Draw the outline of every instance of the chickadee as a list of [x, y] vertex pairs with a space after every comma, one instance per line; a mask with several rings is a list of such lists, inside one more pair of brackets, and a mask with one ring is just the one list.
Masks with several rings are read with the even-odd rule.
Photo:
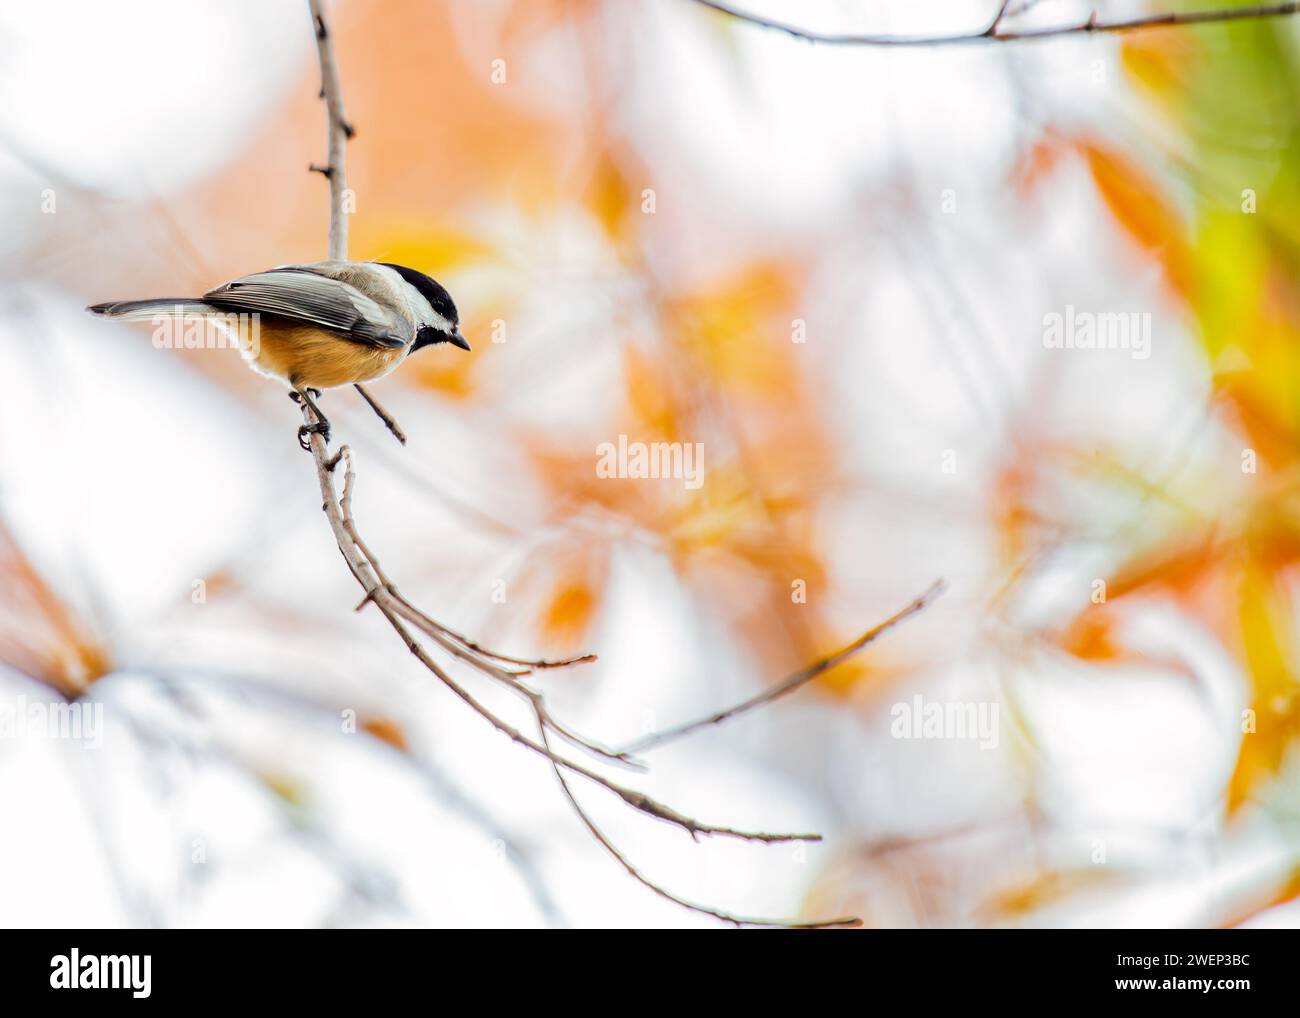
[[239, 347], [248, 364], [260, 373], [289, 383], [292, 399], [306, 401], [317, 421], [299, 429], [299, 440], [307, 448], [307, 436], [316, 431], [329, 440], [330, 424], [313, 400], [324, 389], [374, 380], [392, 372], [413, 350], [444, 342], [468, 351], [471, 347], [458, 329], [458, 310], [446, 290], [430, 277], [407, 267], [388, 263], [331, 260], [302, 265], [292, 265], [244, 276], [222, 285], [198, 298], [161, 298], [100, 303], [86, 309], [97, 316], [127, 320], [205, 318], [229, 329], [231, 318], [238, 315]]

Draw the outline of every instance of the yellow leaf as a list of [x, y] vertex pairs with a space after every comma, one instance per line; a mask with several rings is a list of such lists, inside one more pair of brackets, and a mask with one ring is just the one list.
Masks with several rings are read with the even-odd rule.
[[291, 776], [277, 772], [260, 772], [258, 777], [266, 788], [287, 804], [294, 806], [302, 806], [306, 800], [305, 790], [299, 782]]
[[381, 253], [377, 260], [406, 266], [434, 276], [481, 261], [494, 253], [493, 249], [474, 234], [445, 227], [427, 226], [416, 230], [404, 228], [385, 233], [376, 246]]
[[1196, 69], [1197, 44], [1193, 35], [1183, 32], [1163, 32], [1133, 35], [1124, 40], [1121, 49], [1122, 67], [1156, 99], [1166, 107], [1184, 97], [1189, 79]]
[[587, 187], [585, 197], [588, 206], [611, 238], [619, 239], [624, 236], [628, 216], [633, 200], [633, 190], [619, 165], [607, 151], [601, 155]]
[[1287, 650], [1293, 638], [1284, 621], [1293, 617], [1292, 609], [1271, 573], [1257, 563], [1252, 563], [1243, 577], [1238, 604], [1241, 642], [1252, 683], [1251, 723], [1243, 734], [1237, 761], [1228, 790], [1228, 808], [1233, 811], [1247, 801], [1259, 785], [1275, 775], [1287, 751], [1300, 734], [1300, 691], [1294, 678]]
[[691, 350], [708, 376], [719, 384], [764, 397], [777, 397], [789, 390], [794, 367], [792, 336], [795, 324], [790, 312], [797, 288], [793, 267], [773, 262], [762, 262], [709, 290], [678, 299], [669, 305], [673, 327], [679, 327]]

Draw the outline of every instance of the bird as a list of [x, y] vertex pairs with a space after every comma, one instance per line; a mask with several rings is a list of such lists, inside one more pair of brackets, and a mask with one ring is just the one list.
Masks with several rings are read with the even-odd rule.
[[299, 428], [299, 444], [310, 451], [309, 436], [318, 432], [328, 444], [331, 425], [315, 401], [325, 389], [354, 384], [399, 439], [405, 438], [359, 384], [387, 376], [415, 351], [444, 342], [469, 352], [471, 346], [459, 330], [459, 312], [448, 291], [428, 274], [394, 263], [328, 260], [312, 263], [287, 265], [233, 279], [196, 298], [155, 298], [94, 303], [85, 310], [99, 317], [128, 321], [150, 320], [157, 325], [174, 320], [206, 319], [236, 339], [244, 360], [257, 372], [288, 384], [293, 401], [306, 403], [316, 420]]

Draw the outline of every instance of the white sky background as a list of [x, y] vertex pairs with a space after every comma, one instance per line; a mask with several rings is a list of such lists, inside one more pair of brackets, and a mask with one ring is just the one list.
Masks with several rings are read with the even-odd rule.
[[[932, 674], [897, 694], [996, 699], [1015, 691], [1038, 748], [1020, 741], [1005, 713], [1001, 748], [889, 739], [889, 702], [831, 711], [809, 695], [657, 754], [646, 788], [685, 812], [740, 827], [822, 829], [829, 841], [806, 850], [690, 840], [583, 789], [583, 798], [639, 865], [678, 893], [743, 914], [794, 914], [807, 888], [857, 839], [933, 830], [1015, 808], [1019, 754], [1045, 752], [1065, 835], [1049, 847], [1061, 862], [1083, 866], [1094, 837], [1107, 837], [1122, 871], [1161, 865], [1159, 879], [1049, 915], [1045, 922], [1161, 925], [1213, 921], [1214, 888], [1281, 873], [1288, 850], [1262, 827], [1217, 844], [1213, 791], [1231, 769], [1246, 684], [1234, 661], [1172, 610], [1132, 620], [1154, 652], [1194, 668], [1214, 713], [1179, 674], [1107, 674], [1104, 684], [1055, 660], [1033, 660], [1011, 675], [986, 658], [969, 615], [987, 596], [990, 539], [974, 500], [1009, 440], [1007, 421], [1050, 355], [1040, 344], [1042, 314], [1065, 306], [1158, 310], [1152, 358], [1079, 354], [1049, 368], [1065, 378], [1042, 433], [1088, 437], [1154, 466], [1187, 454], [1193, 476], [1219, 453], [1214, 433], [1188, 447], [1182, 407], [1199, 405], [1208, 376], [1176, 316], [1160, 308], [1159, 283], [1116, 238], [1084, 174], [1067, 169], [1037, 217], [1016, 210], [1003, 181], [1029, 124], [1016, 81], [1034, 82], [1034, 118], [1097, 126], [1129, 123], [1112, 40], [1065, 40], [1026, 47], [893, 52], [817, 48], [758, 30], [735, 30], [722, 45], [715, 22], [687, 2], [643, 4], [633, 31], [608, 43], [627, 75], [620, 115], [652, 171], [664, 221], [682, 238], [660, 269], [702, 282], [753, 255], [753, 236], [818, 252], [809, 297], [809, 360], [845, 433], [861, 435], [846, 470], [899, 492], [895, 506], [849, 501], [832, 519], [845, 635], [892, 611], [941, 574], [953, 584], [945, 600], [898, 638], [945, 645]], [[419, 925], [708, 925], [642, 890], [596, 848], [566, 808], [550, 773], [431, 685], [376, 616], [345, 617], [357, 595], [328, 538], [305, 459], [285, 441], [270, 447], [258, 418], [157, 351], [83, 315], [78, 279], [30, 273], [21, 258], [45, 225], [38, 206], [48, 171], [119, 200], [166, 198], [219, 169], [315, 59], [301, 3], [50, 3], [0, 12], [0, 209], [6, 220], [0, 336], [0, 512], [60, 590], [93, 592], [133, 668], [102, 683], [109, 731], [100, 750], [34, 739], [0, 741], [0, 790], [11, 836], [0, 840], [4, 925], [413, 923]], [[621, 554], [598, 634], [599, 680], [555, 704], [581, 728], [616, 742], [743, 695], [773, 670], [719, 636], [657, 554], [639, 549]], [[357, 506], [361, 520], [385, 520], [385, 559], [446, 562], [449, 585], [429, 593], [448, 622], [475, 633], [488, 609], [479, 596], [509, 552], [472, 533], [391, 465], [399, 456], [368, 431], [354, 442], [366, 466]], [[274, 605], [303, 590], [297, 609], [338, 648], [327, 660], [217, 604], [179, 610], [192, 581], [243, 548], [253, 527], [269, 529], [256, 591]], [[751, 8], [816, 27], [926, 33], [985, 25], [995, 3], [753, 3]], [[517, 453], [475, 446], [472, 422], [422, 411], [399, 393], [389, 402], [400, 417], [446, 436], [413, 465], [488, 508]], [[570, 222], [561, 266], [521, 235], [515, 248], [537, 287], [522, 329], [546, 334], [573, 305], [544, 299], [549, 273], [600, 268], [601, 250]], [[335, 702], [401, 717], [425, 770], [359, 741], [340, 747]], [[495, 54], [492, 4], [464, 4], [457, 44], [472, 62]], [[312, 806], [289, 814], [239, 768], [302, 776]], [[563, 40], [539, 40], [529, 58], [554, 86], [528, 101], [564, 102]], [[172, 666], [207, 723], [191, 723], [152, 688], [159, 661]], [[543, 418], [578, 412], [572, 390], [534, 393], [518, 413]], [[551, 895], [540, 902], [504, 855], [526, 854]], [[396, 877], [396, 887], [366, 871], [341, 884], [336, 860], [346, 855]], [[1046, 1], [1032, 16], [1044, 22], [1082, 16], [1084, 5]], [[1055, 597], [1098, 564], [1061, 562]], [[1142, 507], [1099, 503], [1095, 519], [1116, 526]], [[886, 894], [869, 923], [912, 921]], [[956, 449], [963, 468], [952, 478], [936, 468], [942, 450]], [[522, 629], [489, 641], [524, 650], [531, 636]], [[957, 191], [958, 216], [939, 212], [945, 188]], [[257, 679], [274, 680], [287, 694], [258, 693]], [[14, 679], [6, 695], [40, 693]], [[189, 862], [197, 839], [209, 863]], [[213, 676], [184, 677], [197, 661]], [[965, 307], [934, 295], [964, 293]]]

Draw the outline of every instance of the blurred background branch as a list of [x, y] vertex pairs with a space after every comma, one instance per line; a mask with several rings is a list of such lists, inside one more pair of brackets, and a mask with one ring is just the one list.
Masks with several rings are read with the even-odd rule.
[[946, 34], [915, 36], [819, 32], [790, 23], [761, 16], [719, 0], [692, 0], [702, 6], [731, 18], [784, 33], [800, 40], [829, 45], [878, 47], [893, 46], [936, 46], [994, 42], [1011, 42], [1083, 34], [1123, 34], [1158, 28], [1211, 24], [1282, 17], [1300, 12], [1300, 2], [1295, 1], [1184, 11], [1170, 11], [1117, 20], [1103, 20], [1092, 9], [1083, 21], [1018, 30], [1002, 28], [1007, 19], [1016, 17], [1035, 4], [1013, 5], [1013, 0], [1001, 0], [992, 21], [983, 30]]

